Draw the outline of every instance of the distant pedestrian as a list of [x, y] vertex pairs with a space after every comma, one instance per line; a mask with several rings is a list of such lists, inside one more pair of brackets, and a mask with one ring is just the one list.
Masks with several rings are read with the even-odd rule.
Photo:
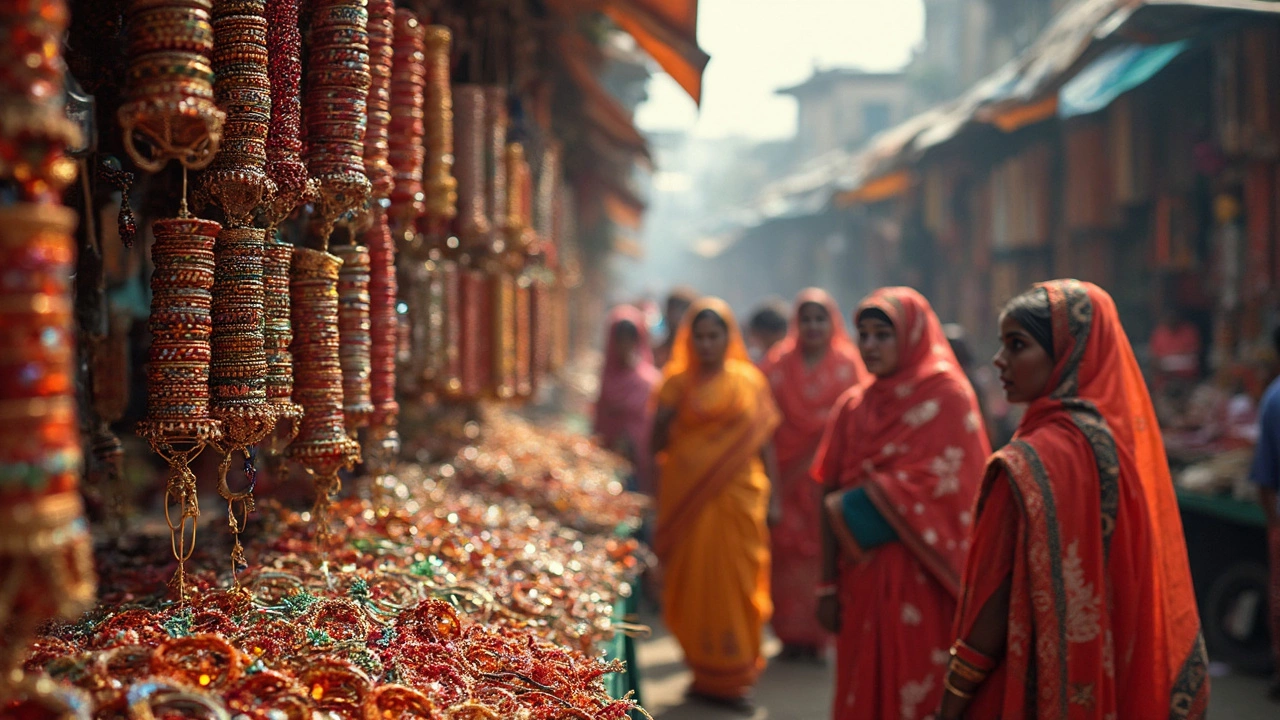
[[925, 718], [938, 707], [963, 566], [969, 516], [989, 446], [974, 394], [948, 345], [943, 329], [927, 300], [910, 288], [882, 288], [863, 301], [855, 313], [863, 362], [876, 379], [845, 394], [831, 418], [813, 470], [826, 487], [824, 586], [820, 588], [819, 613], [825, 626], [839, 633], [834, 710], [836, 720], [897, 720]]
[[845, 391], [869, 378], [855, 344], [849, 337], [839, 307], [827, 292], [813, 287], [798, 294], [787, 336], [771, 350], [763, 365], [783, 420], [773, 437], [780, 475], [774, 488], [780, 511], [771, 529], [773, 553], [773, 630], [783, 644], [781, 659], [820, 659], [833, 637], [818, 623], [815, 590], [820, 583], [822, 556], [820, 507], [821, 488], [808, 474], [833, 407]]
[[[1277, 671], [1269, 692], [1271, 698], [1280, 702], [1280, 508], [1277, 504], [1280, 493], [1280, 378], [1276, 378], [1266, 390], [1259, 408], [1259, 435], [1250, 478], [1259, 487], [1259, 500], [1266, 518], [1271, 578], [1269, 598], [1270, 605], [1271, 635]], [[1280, 355], [1280, 326], [1273, 331], [1272, 339], [1278, 355]]]
[[773, 461], [770, 440], [779, 418], [765, 378], [749, 360], [742, 336], [727, 304], [717, 299], [703, 299], [694, 304], [680, 327], [659, 393], [652, 445], [660, 469], [657, 490], [658, 513], [653, 547], [663, 564], [663, 605], [665, 623], [680, 643], [693, 676], [692, 696], [741, 709], [750, 705], [750, 693], [764, 665], [761, 634], [770, 617], [768, 518]]
[[663, 342], [654, 348], [654, 363], [660, 369], [666, 366], [672, 354], [677, 332], [685, 315], [689, 308], [698, 298], [698, 294], [689, 287], [677, 287], [668, 295], [664, 309], [663, 324], [665, 335]]
[[619, 306], [610, 313], [604, 363], [601, 378], [599, 396], [594, 409], [593, 432], [603, 446], [626, 458], [634, 467], [632, 490], [647, 493], [652, 493], [649, 445], [651, 425], [650, 401], [653, 391], [661, 376], [652, 361], [652, 353], [647, 326], [642, 311], [630, 306]]
[[767, 357], [771, 349], [786, 337], [788, 330], [788, 318], [789, 308], [782, 299], [771, 299], [753, 311], [748, 320], [746, 339], [749, 353], [753, 361], [759, 364]]

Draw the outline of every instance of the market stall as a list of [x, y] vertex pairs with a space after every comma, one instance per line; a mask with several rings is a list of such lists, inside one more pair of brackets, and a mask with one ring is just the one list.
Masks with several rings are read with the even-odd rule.
[[[7, 342], [0, 359], [0, 635], [0, 706], [7, 717], [208, 717], [621, 718], [639, 710], [629, 614], [643, 551], [632, 538], [644, 501], [622, 491], [620, 462], [579, 436], [528, 425], [504, 407], [529, 402], [567, 355], [569, 306], [579, 283], [574, 190], [603, 117], [617, 138], [627, 118], [582, 103], [582, 61], [571, 78], [555, 54], [566, 34], [612, 32], [600, 10], [660, 48], [684, 36], [647, 31], [647, 4], [329, 0], [17, 0], [0, 9], [0, 296]], [[632, 144], [592, 177], [630, 171], [618, 158], [645, 152]], [[688, 47], [664, 61], [689, 63], [690, 88], [702, 65]]]

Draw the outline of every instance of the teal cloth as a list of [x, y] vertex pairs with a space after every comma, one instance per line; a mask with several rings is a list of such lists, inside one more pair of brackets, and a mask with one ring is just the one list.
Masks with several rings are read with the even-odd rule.
[[844, 494], [842, 504], [845, 523], [862, 549], [867, 550], [897, 540], [897, 533], [881, 514], [869, 498], [865, 489], [860, 487]]

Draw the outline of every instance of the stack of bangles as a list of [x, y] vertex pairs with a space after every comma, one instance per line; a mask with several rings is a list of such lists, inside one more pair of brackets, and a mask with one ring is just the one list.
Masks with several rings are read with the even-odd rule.
[[[972, 699], [974, 693], [995, 669], [997, 665], [996, 660], [976, 650], [963, 641], [958, 639], [949, 651], [951, 656], [943, 682], [946, 692], [964, 700]], [[957, 679], [962, 680], [971, 688], [967, 691], [958, 688], [955, 683]]]

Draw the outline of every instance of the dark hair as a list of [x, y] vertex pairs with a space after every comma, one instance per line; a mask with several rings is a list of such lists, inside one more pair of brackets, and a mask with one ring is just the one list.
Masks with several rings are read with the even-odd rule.
[[1054, 345], [1052, 311], [1047, 291], [1043, 288], [1034, 288], [1015, 297], [1006, 304], [1000, 316], [1012, 318], [1016, 322], [1046, 351], [1050, 358], [1054, 357]]
[[631, 340], [639, 340], [639, 330], [635, 324], [630, 320], [623, 319], [617, 322], [614, 326], [612, 333], [614, 338], [620, 339], [625, 338]]
[[788, 326], [788, 321], [785, 310], [780, 309], [776, 303], [769, 303], [755, 310], [749, 319], [748, 324], [749, 331], [776, 334], [786, 333]]
[[859, 323], [865, 320], [878, 320], [893, 327], [894, 324], [891, 318], [884, 311], [879, 308], [873, 307], [868, 307], [859, 311], [855, 318], [855, 323]]
[[721, 315], [711, 308], [706, 308], [697, 313], [694, 317], [691, 323], [691, 327], [698, 322], [709, 318], [714, 320], [723, 330], [728, 331], [728, 323]]

